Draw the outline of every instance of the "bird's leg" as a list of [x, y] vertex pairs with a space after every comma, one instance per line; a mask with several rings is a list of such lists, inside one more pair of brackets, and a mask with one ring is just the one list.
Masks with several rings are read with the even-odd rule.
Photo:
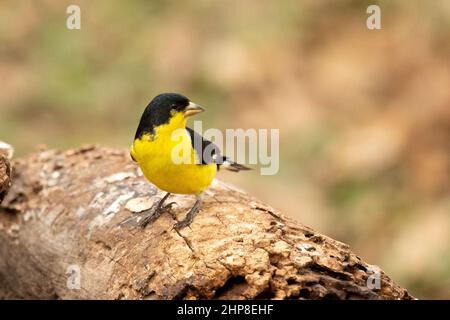
[[174, 227], [174, 228], [178, 230], [190, 225], [198, 212], [199, 211], [202, 200], [201, 196], [197, 196], [197, 197], [196, 201], [194, 205], [187, 214], [185, 218], [181, 221], [177, 222]]
[[151, 208], [138, 214], [136, 214], [126, 219], [120, 223], [121, 226], [125, 225], [139, 227], [143, 228], [150, 223], [154, 222], [164, 212], [176, 202], [172, 202], [164, 206], [164, 203], [170, 195], [170, 193], [166, 193], [166, 195], [157, 202], [153, 204]]
[[162, 213], [172, 206], [176, 202], [172, 202], [164, 206], [164, 203], [170, 195], [168, 191], [165, 196], [156, 203], [156, 207], [155, 205], [147, 211], [145, 211], [145, 213], [137, 223], [139, 227], [143, 228], [148, 224], [153, 222], [158, 218], [160, 217]]

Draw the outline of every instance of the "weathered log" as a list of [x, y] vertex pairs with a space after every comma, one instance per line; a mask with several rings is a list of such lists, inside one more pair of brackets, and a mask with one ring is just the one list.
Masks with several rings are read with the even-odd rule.
[[9, 159], [11, 159], [13, 154], [13, 150], [11, 146], [1, 141], [0, 142], [0, 204], [8, 191], [11, 185], [11, 169]]
[[207, 193], [201, 210], [190, 227], [178, 231], [172, 228], [177, 219], [181, 220], [194, 201], [192, 196], [173, 195], [169, 200], [177, 202], [175, 207], [144, 229], [118, 227], [119, 223], [134, 212], [148, 208], [161, 194], [143, 178], [134, 162], [130, 161], [128, 152], [99, 147], [87, 147], [65, 152], [51, 150], [42, 152], [14, 162], [14, 182], [0, 209], [0, 297], [9, 298], [69, 299], [74, 298], [99, 299], [185, 299], [218, 298], [243, 299], [261, 298], [352, 299], [411, 299], [406, 290], [399, 287], [381, 270], [364, 262], [350, 250], [347, 245], [320, 234], [292, 220], [241, 191], [217, 180]]

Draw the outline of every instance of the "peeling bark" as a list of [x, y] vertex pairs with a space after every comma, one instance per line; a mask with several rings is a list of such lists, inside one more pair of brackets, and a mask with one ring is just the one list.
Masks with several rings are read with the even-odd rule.
[[[201, 210], [190, 227], [177, 231], [172, 228], [177, 221], [182, 219], [195, 200], [191, 196], [174, 195], [168, 200], [177, 202], [174, 207], [145, 229], [122, 228], [117, 225], [130, 215], [149, 208], [162, 194], [146, 181], [126, 151], [95, 147], [86, 147], [65, 152], [48, 150], [14, 162], [14, 183], [0, 209], [0, 297], [12, 298], [67, 299], [75, 298], [98, 299], [266, 299], [270, 298], [319, 299], [411, 299], [406, 290], [399, 287], [378, 267], [369, 265], [349, 250], [347, 245], [320, 234], [294, 221], [239, 190], [216, 180], [207, 193]], [[73, 288], [68, 282], [77, 272], [79, 267], [81, 289]], [[380, 287], [371, 289], [367, 284], [373, 276], [379, 275]]]

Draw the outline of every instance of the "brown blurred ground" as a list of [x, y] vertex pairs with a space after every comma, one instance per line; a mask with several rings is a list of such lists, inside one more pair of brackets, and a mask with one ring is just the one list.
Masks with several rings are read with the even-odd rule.
[[[232, 182], [308, 225], [349, 244], [365, 259], [380, 266], [418, 298], [450, 298], [450, 41], [450, 1], [340, 1], [338, 5], [331, 1], [219, 1], [172, 2], [154, 1], [40, 1], [4, 1], [0, 3], [0, 138], [14, 145], [19, 156], [35, 151], [38, 145], [65, 148], [96, 142], [126, 148], [131, 142], [140, 113], [154, 94], [166, 91], [182, 92], [209, 110], [201, 117], [205, 127], [230, 128], [280, 128], [281, 171], [275, 176], [260, 176], [257, 171], [235, 175], [222, 173], [219, 178]], [[366, 7], [373, 2], [381, 5], [383, 30], [369, 31], [366, 27]], [[66, 30], [66, 9], [69, 4], [79, 4], [82, 11], [82, 30]]]

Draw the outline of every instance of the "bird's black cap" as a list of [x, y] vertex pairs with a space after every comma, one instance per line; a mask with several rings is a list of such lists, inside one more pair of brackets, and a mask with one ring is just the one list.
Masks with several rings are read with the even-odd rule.
[[190, 102], [188, 98], [180, 94], [174, 93], [162, 93], [153, 98], [153, 99], [147, 106], [143, 113], [138, 127], [135, 135], [135, 139], [140, 138], [143, 134], [148, 133], [152, 133], [155, 127], [163, 124], [168, 123], [171, 116], [171, 112], [181, 112], [185, 110], [188, 106]]

